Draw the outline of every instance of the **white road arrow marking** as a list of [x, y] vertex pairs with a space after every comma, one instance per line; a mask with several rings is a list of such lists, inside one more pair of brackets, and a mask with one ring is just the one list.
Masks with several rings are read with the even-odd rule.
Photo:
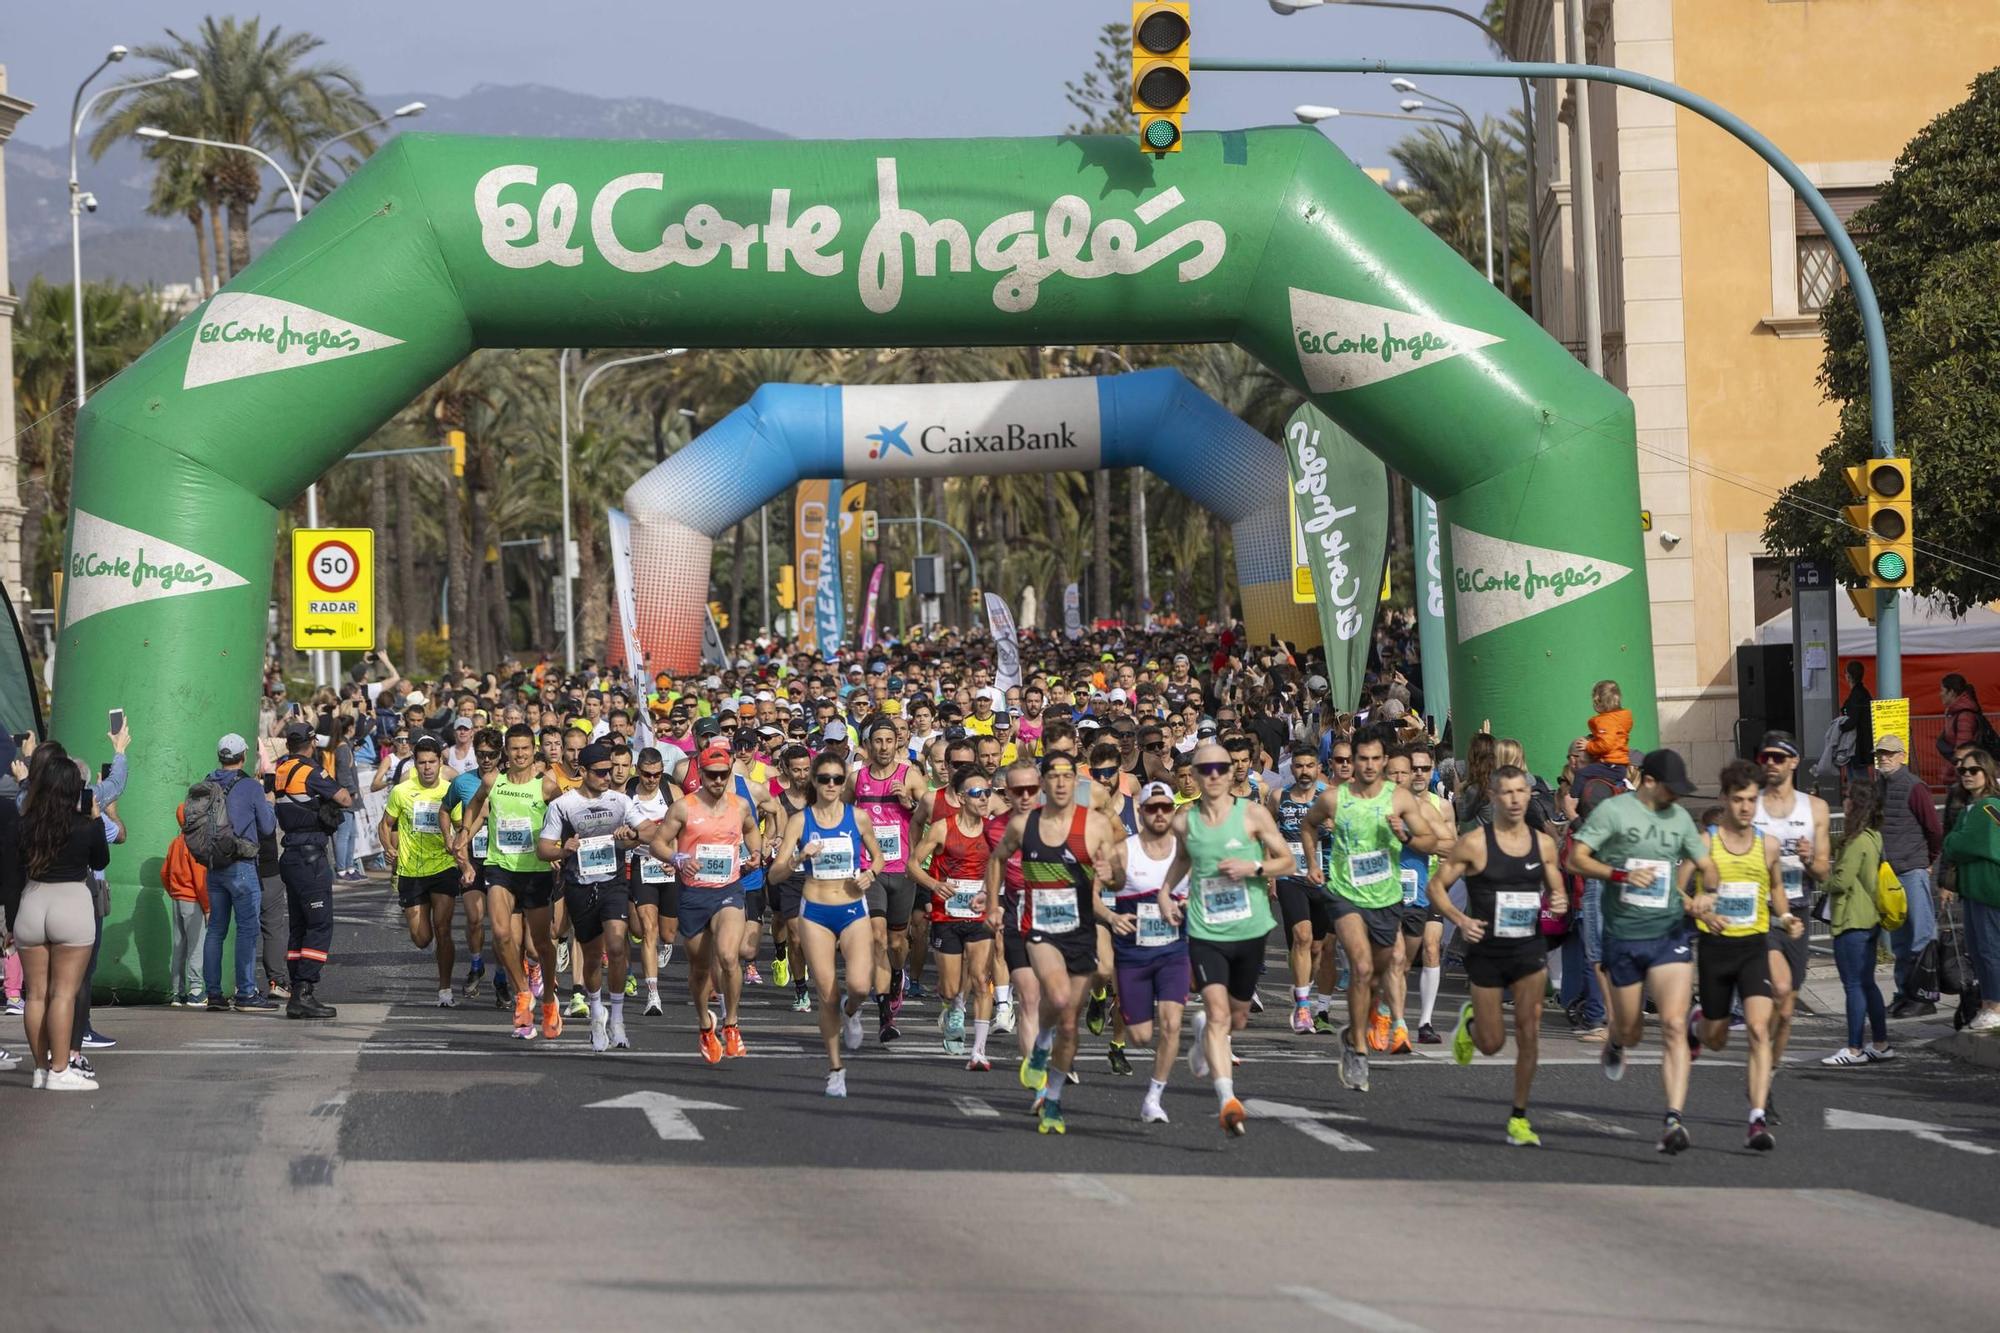
[[1999, 1149], [1945, 1137], [1949, 1134], [1971, 1132], [1957, 1127], [1850, 1111], [1828, 1107], [1825, 1113], [1827, 1130], [1866, 1130], [1907, 1133], [1915, 1138], [1977, 1155], [2000, 1155]]
[[644, 1090], [627, 1094], [620, 1097], [587, 1105], [585, 1109], [641, 1109], [660, 1139], [670, 1141], [701, 1141], [704, 1137], [685, 1112], [699, 1110], [730, 1111], [738, 1109], [724, 1104], [678, 1097], [658, 1091]]
[[1328, 1120], [1363, 1122], [1362, 1117], [1331, 1111], [1318, 1111], [1290, 1104], [1259, 1099], [1251, 1099], [1245, 1103], [1246, 1110], [1254, 1117], [1279, 1120], [1321, 1143], [1343, 1152], [1372, 1152], [1372, 1147], [1324, 1123]]

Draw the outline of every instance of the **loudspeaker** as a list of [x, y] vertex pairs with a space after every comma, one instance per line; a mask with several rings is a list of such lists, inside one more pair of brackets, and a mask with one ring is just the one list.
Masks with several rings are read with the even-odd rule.
[[1763, 719], [1764, 729], [1797, 730], [1793, 684], [1794, 647], [1790, 643], [1767, 645], [1742, 645], [1737, 648], [1736, 667], [1739, 717]]
[[945, 594], [943, 557], [938, 555], [927, 555], [915, 559], [915, 577], [916, 591], [920, 596], [931, 597], [941, 596]]

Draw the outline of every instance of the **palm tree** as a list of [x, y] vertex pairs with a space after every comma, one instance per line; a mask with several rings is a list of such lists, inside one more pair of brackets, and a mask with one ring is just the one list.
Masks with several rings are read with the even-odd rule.
[[197, 300], [212, 295], [219, 286], [211, 256], [208, 210], [213, 191], [212, 177], [197, 155], [212, 151], [183, 145], [169, 145], [188, 150], [162, 159], [154, 179], [146, 211], [150, 214], [163, 217], [182, 216], [191, 224], [197, 248], [197, 267], [193, 286]]
[[[313, 143], [378, 118], [378, 112], [363, 98], [358, 78], [342, 64], [305, 62], [324, 40], [306, 32], [290, 33], [275, 24], [266, 33], [259, 18], [205, 17], [191, 39], [169, 29], [167, 42], [139, 46], [135, 53], [167, 69], [192, 66], [202, 74], [194, 85], [162, 84], [125, 94], [91, 139], [93, 157], [149, 123], [221, 142], [253, 146], [273, 155], [303, 160]], [[263, 193], [260, 162], [248, 153], [224, 152], [213, 154], [213, 195], [227, 211], [229, 276], [249, 265], [251, 210]], [[366, 151], [369, 135], [355, 141]]]

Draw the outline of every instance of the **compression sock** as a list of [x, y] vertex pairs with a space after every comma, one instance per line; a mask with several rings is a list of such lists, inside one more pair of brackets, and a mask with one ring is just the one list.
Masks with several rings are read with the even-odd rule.
[[1012, 985], [996, 985], [995, 990], [995, 998], [996, 1006], [1009, 1006], [1012, 1002]]
[[1223, 1077], [1214, 1080], [1214, 1085], [1219, 1107], [1226, 1106], [1229, 1101], [1233, 1099], [1233, 1078]]
[[888, 997], [902, 997], [905, 983], [905, 973], [902, 967], [891, 967], [890, 972], [889, 988], [887, 992]]
[[1311, 996], [1311, 986], [1294, 986], [1292, 990], [1295, 1004], [1309, 1003]]
[[1432, 1023], [1435, 1007], [1441, 984], [1442, 966], [1425, 966], [1421, 967], [1420, 982], [1421, 1016], [1419, 1025], [1428, 1025]]
[[622, 988], [617, 988], [612, 992], [609, 1002], [611, 1020], [622, 1024], [623, 1018], [623, 1001], [625, 997]]
[[974, 1060], [984, 1060], [987, 1042], [990, 1029], [990, 1020], [974, 1019], [974, 1037], [971, 1055]]
[[1067, 1072], [1051, 1068], [1044, 1092], [1044, 1099], [1047, 1105], [1058, 1108], [1061, 1094], [1068, 1081]]

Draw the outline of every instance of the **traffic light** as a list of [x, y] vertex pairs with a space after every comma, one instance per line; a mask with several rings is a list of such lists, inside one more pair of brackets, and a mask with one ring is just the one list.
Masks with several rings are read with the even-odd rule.
[[908, 598], [912, 594], [913, 588], [912, 574], [908, 571], [897, 570], [894, 575], [894, 597], [899, 600]]
[[451, 450], [451, 471], [454, 478], [461, 478], [465, 475], [467, 438], [463, 430], [454, 429], [447, 431], [447, 442]]
[[1845, 508], [1846, 520], [1863, 534], [1866, 544], [1847, 547], [1848, 556], [1856, 572], [1871, 589], [1902, 589], [1914, 586], [1911, 470], [1908, 458], [1879, 458], [1844, 469], [1847, 485], [1854, 498], [1862, 502]]
[[878, 511], [869, 509], [861, 511], [861, 539], [868, 542], [876, 542], [879, 536]]
[[1190, 43], [1189, 4], [1134, 0], [1131, 19], [1132, 60], [1130, 109], [1137, 117], [1140, 147], [1157, 155], [1182, 151], [1181, 116], [1188, 110], [1190, 87]]
[[790, 564], [785, 564], [780, 567], [777, 591], [777, 599], [781, 608], [789, 610], [794, 608], [796, 601], [795, 567]]

